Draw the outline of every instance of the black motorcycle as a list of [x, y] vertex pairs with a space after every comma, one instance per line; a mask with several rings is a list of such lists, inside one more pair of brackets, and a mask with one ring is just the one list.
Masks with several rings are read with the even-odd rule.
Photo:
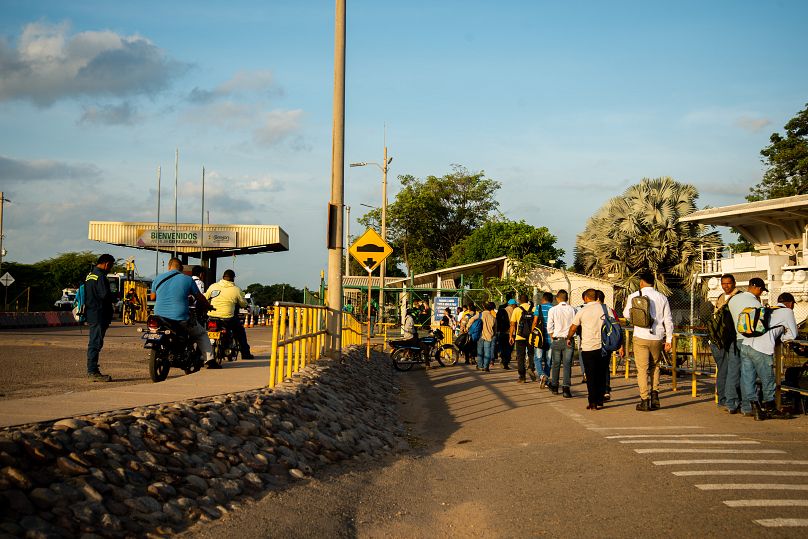
[[227, 320], [210, 317], [207, 321], [207, 328], [208, 336], [211, 342], [214, 357], [217, 363], [221, 364], [223, 360], [232, 361], [236, 360], [240, 351], [238, 342], [227, 323]]
[[440, 329], [436, 329], [416, 342], [409, 340], [390, 341], [390, 345], [393, 349], [391, 356], [393, 367], [400, 371], [408, 371], [417, 363], [427, 363], [433, 359], [443, 366], [456, 364], [460, 355], [460, 351], [454, 344], [441, 344], [444, 334]]
[[187, 374], [199, 371], [203, 365], [204, 359], [196, 344], [187, 333], [177, 322], [150, 314], [147, 320], [146, 327], [139, 329], [143, 334], [144, 348], [148, 350], [148, 361], [150, 378], [154, 382], [159, 382], [166, 379], [171, 367], [180, 368]]

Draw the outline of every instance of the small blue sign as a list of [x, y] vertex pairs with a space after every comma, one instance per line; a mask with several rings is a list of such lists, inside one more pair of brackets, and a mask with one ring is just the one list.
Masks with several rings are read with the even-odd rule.
[[433, 304], [434, 321], [439, 322], [445, 314], [444, 312], [446, 308], [451, 308], [452, 315], [456, 316], [460, 305], [460, 298], [456, 297], [435, 297]]

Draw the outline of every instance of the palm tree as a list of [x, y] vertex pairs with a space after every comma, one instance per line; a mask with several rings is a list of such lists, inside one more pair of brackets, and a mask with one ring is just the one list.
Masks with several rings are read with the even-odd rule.
[[722, 245], [720, 235], [706, 226], [695, 223], [681, 223], [678, 219], [696, 211], [698, 192], [694, 186], [677, 182], [669, 177], [651, 179], [644, 178], [641, 182], [628, 188], [622, 196], [611, 199], [589, 219], [583, 232], [577, 236], [575, 252], [577, 270], [590, 275], [606, 278], [623, 286], [626, 291], [637, 290], [639, 281], [638, 273], [647, 269], [654, 273], [658, 290], [669, 295], [673, 289], [689, 288], [691, 277], [699, 271], [703, 247], [705, 252]]

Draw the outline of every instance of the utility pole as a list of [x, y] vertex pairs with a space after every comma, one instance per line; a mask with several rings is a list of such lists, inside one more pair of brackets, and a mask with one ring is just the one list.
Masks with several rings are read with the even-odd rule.
[[[382, 169], [383, 175], [382, 187], [381, 230], [382, 239], [387, 243], [386, 226], [387, 194], [387, 175], [389, 163], [387, 155], [387, 148], [385, 140], [383, 165]], [[380, 283], [378, 315], [378, 319], [380, 323], [384, 324], [384, 297], [386, 273], [386, 259], [382, 261], [380, 269]], [[386, 140], [386, 129], [385, 131], [385, 138]]]
[[344, 247], [345, 251], [345, 275], [350, 277], [350, 254], [348, 248], [350, 244], [350, 219], [351, 207], [346, 205], [346, 218], [345, 227], [346, 231], [345, 238], [345, 243]]
[[5, 202], [10, 202], [10, 200], [5, 199], [3, 192], [0, 192], [0, 275], [2, 275], [2, 263], [4, 255], [3, 244], [3, 238], [4, 240], [3, 231], [3, 211]]
[[338, 208], [332, 233], [336, 243], [329, 249], [328, 266], [328, 334], [330, 338], [329, 350], [333, 358], [338, 358], [341, 354], [341, 335], [342, 287], [342, 266], [343, 214], [341, 210], [344, 204], [344, 151], [345, 67], [345, 40], [346, 0], [336, 0], [335, 23], [334, 74], [332, 148], [332, 167], [330, 203]]

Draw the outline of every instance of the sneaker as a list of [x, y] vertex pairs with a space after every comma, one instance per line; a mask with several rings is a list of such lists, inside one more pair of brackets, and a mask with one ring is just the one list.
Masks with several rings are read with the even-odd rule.
[[490, 372], [490, 367], [485, 367], [484, 371], [486, 372]]
[[209, 369], [221, 369], [222, 367], [221, 365], [214, 361], [213, 361], [205, 364], [206, 368]]
[[610, 401], [610, 393], [606, 392], [608, 393], [604, 393], [603, 400], [604, 398], [604, 402], [606, 402]]
[[530, 377], [532, 382], [536, 382], [538, 379], [536, 373], [533, 371], [528, 369], [528, 373]]
[[540, 389], [542, 389], [546, 387], [547, 385], [547, 376], [543, 374], [540, 379]]
[[111, 382], [112, 380], [111, 376], [102, 374], [101, 372], [88, 373], [88, 379], [92, 382]]
[[255, 359], [255, 357], [252, 353], [244, 354], [242, 352], [241, 357], [244, 360], [250, 360]]
[[506, 364], [501, 367], [505, 370], [510, 370], [511, 368]]

